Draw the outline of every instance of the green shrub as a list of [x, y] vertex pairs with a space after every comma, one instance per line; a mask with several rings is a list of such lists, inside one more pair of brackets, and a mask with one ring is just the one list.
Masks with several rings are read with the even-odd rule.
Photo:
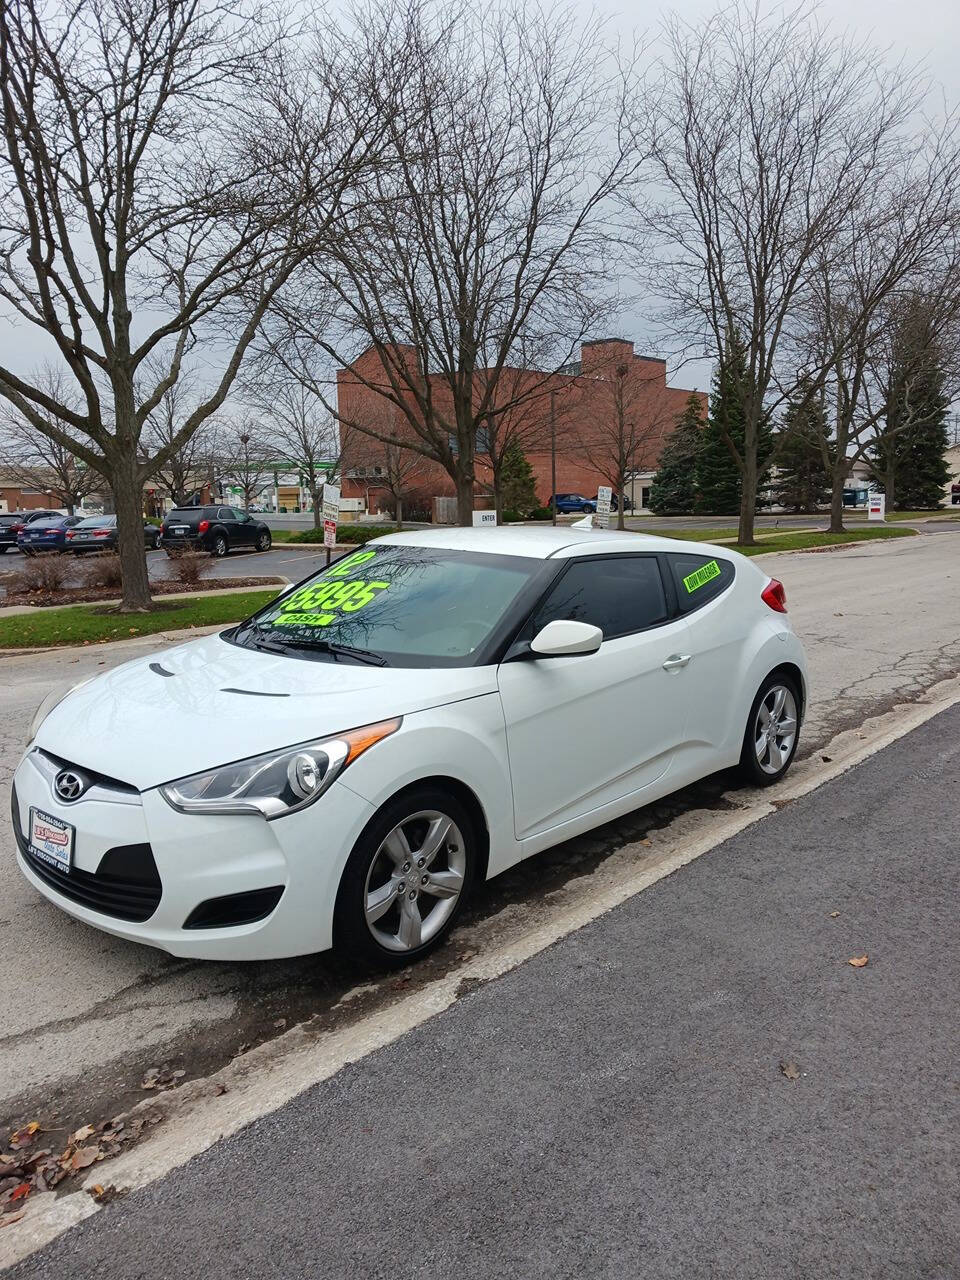
[[518, 510], [512, 509], [504, 511], [502, 515], [502, 523], [522, 522], [524, 518], [522, 514]]
[[553, 513], [551, 507], [536, 507], [531, 512], [529, 518], [532, 520], [551, 520]]
[[[372, 539], [386, 534], [395, 532], [395, 526], [389, 525], [378, 526], [362, 525], [344, 525], [338, 527], [337, 536], [337, 544], [363, 544]], [[289, 541], [295, 543], [323, 543], [323, 529], [312, 528], [300, 532], [292, 536]]]

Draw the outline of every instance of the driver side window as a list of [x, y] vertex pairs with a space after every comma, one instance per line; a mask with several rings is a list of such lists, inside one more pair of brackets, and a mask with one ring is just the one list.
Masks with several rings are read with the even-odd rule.
[[582, 621], [600, 627], [606, 641], [637, 632], [667, 621], [668, 615], [666, 599], [657, 559], [652, 556], [633, 556], [611, 555], [601, 559], [573, 561], [535, 614], [530, 635], [535, 635], [546, 623], [559, 619]]

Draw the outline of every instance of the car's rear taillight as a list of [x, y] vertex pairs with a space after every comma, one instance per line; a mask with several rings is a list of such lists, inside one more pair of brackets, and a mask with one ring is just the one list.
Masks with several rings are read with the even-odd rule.
[[67, 539], [71, 539], [75, 536], [73, 530], [68, 530], [65, 535]]
[[761, 593], [761, 598], [771, 610], [781, 613], [787, 613], [787, 608], [785, 588], [779, 580], [771, 579]]
[[106, 529], [102, 530], [94, 530], [94, 537], [103, 537], [105, 538], [110, 536], [110, 530]]
[[18, 534], [24, 531], [26, 525], [22, 524], [17, 524], [13, 526], [13, 532]]
[[198, 533], [205, 533], [210, 528], [210, 523], [208, 519], [204, 519], [199, 522], [198, 527]]

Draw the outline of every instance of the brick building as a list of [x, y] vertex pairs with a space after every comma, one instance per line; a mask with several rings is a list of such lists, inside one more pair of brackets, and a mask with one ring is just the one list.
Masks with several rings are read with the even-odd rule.
[[[551, 493], [551, 414], [556, 435], [556, 491], [595, 496], [600, 485], [613, 483], [619, 441], [626, 435], [632, 439], [632, 479], [626, 490], [636, 509], [642, 508], [664, 444], [692, 392], [667, 385], [665, 360], [636, 354], [632, 342], [622, 339], [604, 339], [582, 343], [580, 360], [551, 376], [527, 369], [507, 369], [501, 377], [502, 399], [523, 402], [503, 415], [532, 465], [539, 500], [545, 505]], [[364, 424], [402, 440], [413, 432], [403, 413], [373, 388], [388, 381], [376, 349], [368, 348], [352, 366], [337, 371], [338, 408], [345, 432], [343, 497], [366, 499], [372, 512], [392, 506], [381, 479], [390, 464], [387, 447], [359, 431], [350, 431], [350, 424]], [[442, 466], [411, 454], [404, 485], [407, 505], [427, 506], [434, 496], [454, 496], [454, 482]], [[480, 431], [476, 463], [477, 506], [488, 505], [492, 477]], [[431, 388], [441, 408], [444, 404], [444, 387]], [[707, 394], [697, 392], [705, 411]]]

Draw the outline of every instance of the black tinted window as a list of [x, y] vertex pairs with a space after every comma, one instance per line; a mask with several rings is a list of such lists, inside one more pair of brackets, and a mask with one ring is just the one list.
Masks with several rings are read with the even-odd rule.
[[733, 564], [723, 559], [707, 555], [688, 554], [676, 555], [670, 554], [668, 558], [675, 581], [680, 611], [684, 613], [692, 611], [704, 605], [718, 596], [731, 584], [735, 575]]
[[667, 608], [663, 586], [656, 558], [648, 556], [638, 557], [616, 555], [601, 559], [573, 563], [560, 579], [536, 614], [532, 634], [551, 621], [559, 619], [582, 621], [601, 627], [605, 639], [611, 639], [650, 627], [667, 620]]

